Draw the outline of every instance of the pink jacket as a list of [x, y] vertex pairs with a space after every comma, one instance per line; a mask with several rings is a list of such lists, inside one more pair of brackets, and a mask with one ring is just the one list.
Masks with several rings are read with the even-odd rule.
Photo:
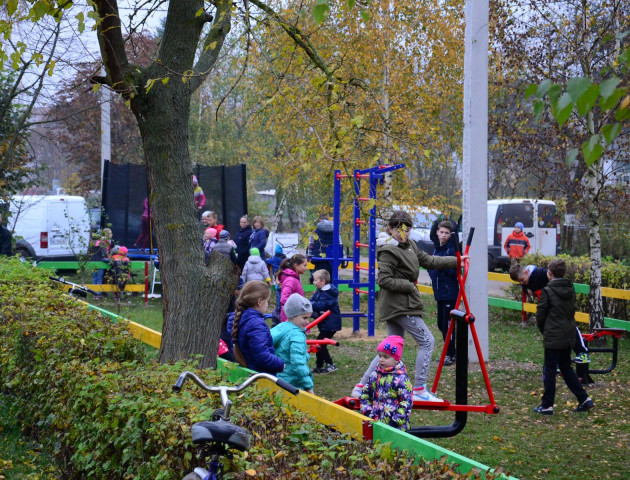
[[284, 312], [284, 306], [290, 295], [294, 293], [298, 293], [303, 296], [304, 292], [299, 276], [295, 271], [287, 267], [280, 275], [279, 278], [281, 285], [281, 315], [280, 319], [282, 323], [288, 320]]

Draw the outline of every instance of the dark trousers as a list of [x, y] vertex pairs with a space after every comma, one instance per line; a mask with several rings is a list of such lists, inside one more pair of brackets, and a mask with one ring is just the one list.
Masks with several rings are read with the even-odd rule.
[[[333, 361], [330, 355], [328, 350], [327, 345], [319, 345], [320, 349], [316, 353], [316, 367], [321, 368], [326, 364], [333, 364]], [[320, 330], [317, 338], [318, 340], [327, 339], [331, 339], [336, 332], [328, 330]]]
[[[450, 319], [450, 311], [454, 309], [456, 300], [437, 300], [437, 324], [442, 334], [444, 340], [446, 340], [446, 336], [448, 331]], [[455, 348], [455, 340], [454, 335], [455, 329], [453, 332], [447, 351], [448, 356], [454, 357], [456, 353]]]
[[562, 350], [545, 348], [544, 353], [543, 380], [544, 390], [541, 405], [545, 408], [554, 406], [556, 387], [556, 383], [557, 369], [559, 369], [567, 386], [570, 390], [577, 398], [579, 403], [583, 403], [589, 396], [582, 386], [580, 381], [571, 364], [571, 348], [561, 349]]

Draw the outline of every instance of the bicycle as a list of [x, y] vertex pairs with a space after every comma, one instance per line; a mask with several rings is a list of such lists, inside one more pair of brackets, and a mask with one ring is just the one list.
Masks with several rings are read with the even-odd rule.
[[185, 381], [189, 378], [200, 387], [208, 392], [220, 394], [222, 408], [216, 409], [212, 415], [212, 421], [202, 421], [194, 424], [191, 428], [192, 443], [200, 446], [202, 458], [211, 459], [207, 468], [197, 467], [192, 472], [185, 476], [183, 480], [218, 480], [222, 474], [223, 465], [220, 458], [228, 455], [231, 449], [246, 451], [250, 448], [250, 435], [248, 431], [232, 423], [230, 419], [230, 412], [233, 404], [228, 397], [228, 393], [236, 393], [246, 388], [258, 380], [264, 378], [273, 382], [278, 386], [295, 395], [299, 394], [299, 389], [284, 381], [272, 375], [264, 373], [258, 373], [251, 376], [241, 384], [236, 386], [207, 386], [198, 376], [191, 372], [185, 371], [180, 376], [172, 388], [174, 392], [180, 392]]

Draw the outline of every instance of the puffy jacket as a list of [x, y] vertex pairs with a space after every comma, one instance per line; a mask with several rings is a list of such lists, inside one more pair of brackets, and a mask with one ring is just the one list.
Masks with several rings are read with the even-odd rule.
[[249, 240], [250, 248], [258, 248], [261, 254], [261, 256], [264, 255], [264, 251], [267, 241], [269, 235], [269, 231], [265, 229], [261, 228], [262, 229], [253, 229]]
[[413, 405], [412, 394], [412, 386], [403, 363], [399, 362], [396, 366], [382, 369], [379, 365], [370, 376], [368, 382], [364, 387], [360, 399], [360, 409], [361, 413], [373, 419], [402, 430], [407, 430], [409, 426], [409, 419]]
[[272, 272], [274, 276], [275, 274], [279, 268], [280, 264], [286, 257], [286, 255], [282, 253], [276, 253], [275, 255], [266, 259], [265, 262], [272, 267]]
[[342, 321], [338, 301], [338, 292], [337, 288], [330, 284], [326, 284], [322, 289], [317, 290], [310, 300], [313, 310], [313, 317], [316, 318], [329, 309], [332, 313], [318, 324], [319, 330], [338, 331], [342, 329]]
[[317, 225], [314, 234], [310, 238], [308, 255], [314, 257], [325, 257], [327, 247], [333, 243], [333, 222], [330, 220], [322, 220]]
[[236, 252], [239, 265], [242, 269], [249, 256], [249, 239], [252, 233], [252, 229], [251, 225], [247, 225], [247, 227], [238, 229], [240, 230], [233, 239], [236, 245]]
[[504, 248], [508, 254], [509, 258], [520, 258], [524, 256], [528, 252], [530, 248], [530, 244], [528, 239], [526, 235], [522, 232], [516, 233], [512, 232], [507, 238], [504, 244]]
[[556, 349], [566, 349], [573, 348], [575, 344], [575, 291], [573, 285], [569, 279], [554, 279], [542, 290], [536, 313], [537, 326], [543, 335], [543, 344], [545, 348]]
[[251, 255], [248, 259], [243, 269], [242, 276], [244, 282], [255, 280], [265, 281], [270, 278], [270, 277], [267, 265], [261, 257], [257, 255]]
[[[245, 359], [247, 368], [260, 372], [269, 373], [275, 375], [284, 369], [284, 361], [276, 355], [273, 345], [273, 341], [268, 327], [264, 320], [263, 315], [255, 309], [251, 308], [243, 311], [239, 323], [237, 343]], [[234, 314], [230, 314], [227, 327], [230, 338], [232, 338]], [[228, 346], [233, 348], [233, 344]]]
[[287, 268], [280, 274], [279, 279], [281, 286], [281, 322], [286, 322], [287, 318], [284, 312], [284, 306], [289, 297], [293, 293], [298, 293], [304, 297], [304, 291], [298, 274], [294, 270]]
[[[457, 281], [457, 273], [456, 269], [444, 269], [440, 270], [430, 269], [428, 272], [432, 282], [435, 300], [439, 301], [444, 300], [456, 300], [459, 293], [459, 285]], [[456, 255], [456, 246], [450, 241], [443, 246], [437, 245], [434, 250], [433, 255], [443, 257]]]
[[284, 371], [276, 375], [294, 386], [306, 390], [311, 390], [313, 387], [313, 382], [312, 375], [308, 366], [309, 355], [307, 351], [306, 336], [303, 330], [291, 322], [283, 322], [271, 329], [271, 335], [276, 353], [284, 362], [286, 366]]
[[217, 251], [229, 259], [235, 264], [237, 263], [236, 253], [234, 247], [224, 239], [220, 239], [213, 248], [213, 251]]
[[396, 245], [386, 244], [379, 247], [377, 251], [378, 269], [378, 277], [377, 281], [381, 289], [378, 304], [379, 317], [381, 321], [388, 321], [404, 315], [419, 316], [423, 314], [423, 306], [421, 296], [417, 288], [416, 283], [419, 273], [419, 267], [430, 269], [456, 268], [457, 262], [456, 257], [441, 257], [429, 255], [419, 249], [414, 241], [405, 241]]

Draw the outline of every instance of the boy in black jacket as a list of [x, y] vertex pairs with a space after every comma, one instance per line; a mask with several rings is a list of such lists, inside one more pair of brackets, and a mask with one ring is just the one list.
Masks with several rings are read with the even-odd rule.
[[566, 263], [559, 258], [550, 262], [547, 273], [550, 283], [542, 290], [536, 313], [537, 325], [543, 335], [544, 355], [543, 377], [544, 391], [541, 404], [533, 409], [537, 414], [552, 415], [556, 388], [556, 370], [559, 368], [565, 382], [573, 394], [577, 397], [579, 403], [574, 412], [583, 412], [592, 408], [594, 403], [582, 386], [580, 381], [571, 364], [571, 350], [575, 342], [574, 324], [575, 304], [575, 293], [572, 283], [563, 277], [566, 273]]
[[[313, 272], [313, 284], [316, 286], [317, 290], [310, 300], [313, 308], [313, 317], [316, 318], [328, 310], [332, 311], [330, 315], [318, 324], [319, 331], [318, 340], [332, 338], [337, 331], [341, 330], [342, 326], [341, 317], [338, 301], [338, 292], [337, 288], [330, 284], [331, 278], [330, 273], [324, 269], [320, 269]], [[326, 345], [320, 345], [320, 349], [316, 352], [316, 366], [313, 370], [314, 373], [328, 374], [338, 369], [334, 364]]]
[[[542, 289], [550, 282], [547, 276], [547, 268], [543, 267], [536, 267], [532, 264], [525, 267], [519, 264], [513, 264], [509, 270], [510, 278], [521, 285], [524, 293], [532, 298], [535, 296], [539, 300]], [[575, 334], [575, 344], [573, 348], [576, 354], [573, 362], [580, 364], [590, 363], [590, 357], [586, 346], [582, 338], [580, 330], [576, 325]]]

